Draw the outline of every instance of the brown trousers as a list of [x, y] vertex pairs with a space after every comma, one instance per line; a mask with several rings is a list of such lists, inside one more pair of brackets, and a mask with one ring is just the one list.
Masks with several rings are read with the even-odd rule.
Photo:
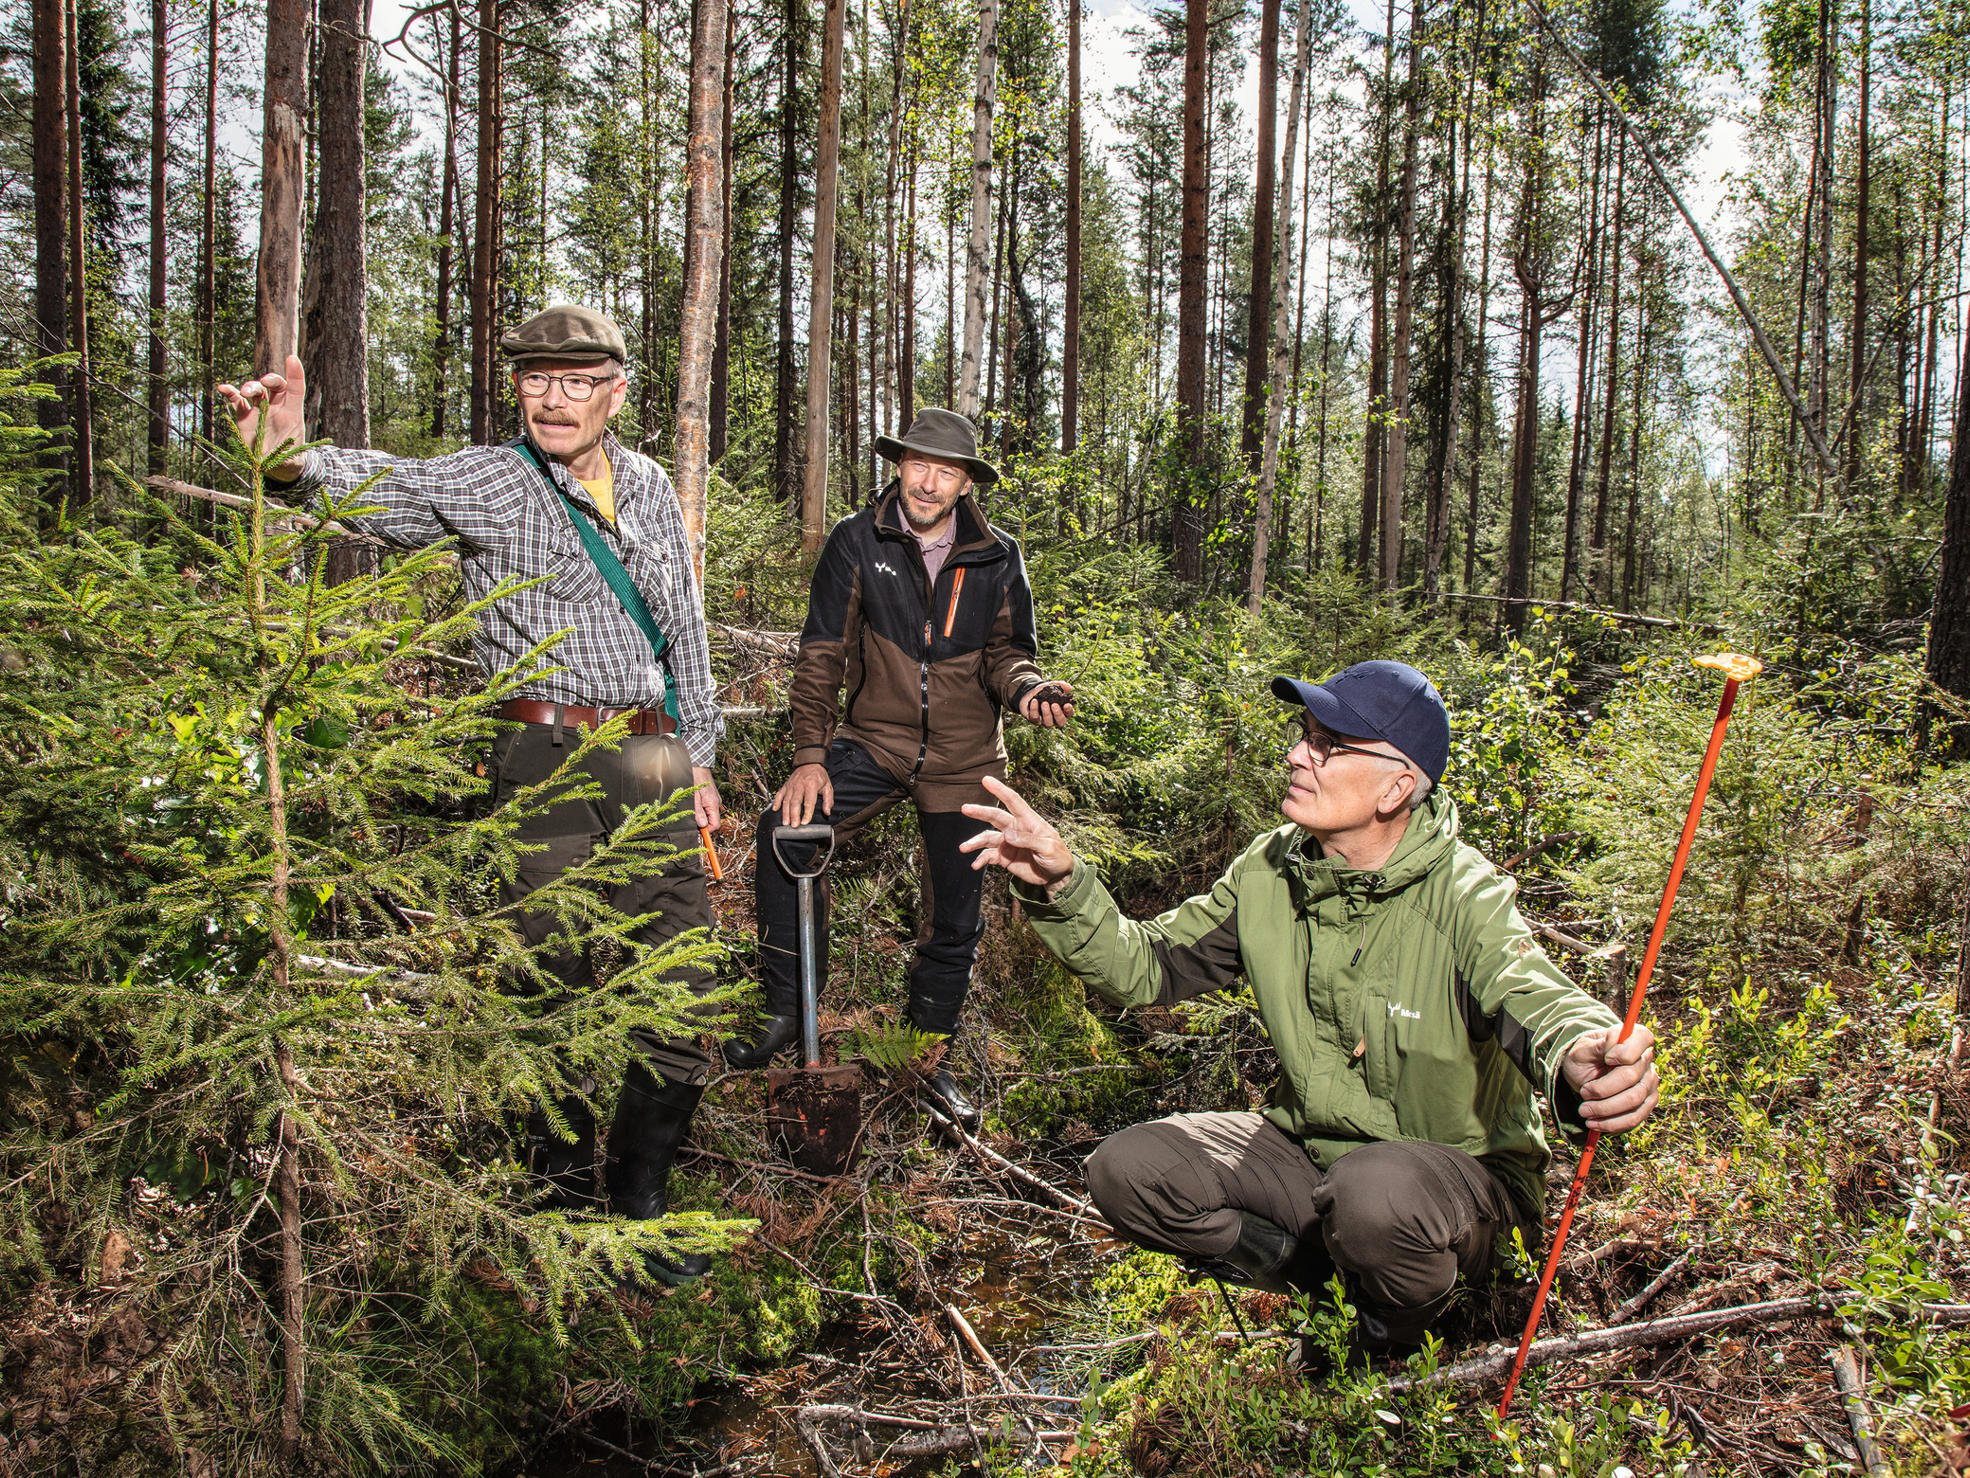
[[[594, 799], [563, 799], [521, 825], [515, 835], [537, 848], [520, 857], [515, 878], [501, 883], [502, 899], [514, 904], [583, 861], [620, 826], [626, 811], [692, 786], [690, 756], [678, 738], [651, 736], [626, 736], [618, 750], [592, 750], [585, 767], [601, 791]], [[640, 944], [655, 947], [687, 929], [712, 926], [703, 858], [689, 855], [610, 889], [609, 906], [628, 916], [656, 915], [631, 936]], [[492, 753], [495, 804], [521, 787], [549, 779], [583, 738], [572, 726], [558, 736], [550, 725], [528, 724], [497, 736]], [[648, 1066], [666, 1080], [697, 1086], [709, 1080], [709, 1058], [695, 1036], [667, 1039], [639, 1030], [633, 1042]], [[590, 962], [580, 952], [561, 950], [543, 962], [568, 991], [587, 990], [595, 981]], [[528, 942], [541, 945], [561, 927], [551, 914], [522, 909], [517, 920]], [[696, 849], [700, 841], [688, 810], [666, 836], [679, 849]], [[714, 983], [701, 967], [679, 973], [700, 994]]]
[[1305, 1241], [1317, 1234], [1331, 1260], [1401, 1333], [1414, 1337], [1461, 1275], [1479, 1281], [1493, 1271], [1495, 1238], [1517, 1225], [1535, 1242], [1538, 1228], [1525, 1226], [1504, 1183], [1469, 1153], [1427, 1142], [1376, 1142], [1351, 1151], [1323, 1172], [1296, 1141], [1255, 1112], [1182, 1114], [1133, 1126], [1102, 1141], [1086, 1164], [1093, 1201], [1117, 1231], [1140, 1246], [1198, 1260], [1221, 1258], [1237, 1241], [1241, 1211], [1257, 1214]]

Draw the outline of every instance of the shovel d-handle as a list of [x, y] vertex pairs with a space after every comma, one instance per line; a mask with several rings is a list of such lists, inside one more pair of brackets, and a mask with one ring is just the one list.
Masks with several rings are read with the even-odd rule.
[[[830, 863], [835, 841], [835, 829], [830, 825], [817, 823], [808, 825], [775, 827], [771, 834], [771, 845], [776, 861], [788, 876], [795, 879], [819, 877]], [[809, 842], [820, 844], [808, 870], [796, 869], [789, 861], [785, 848], [789, 844], [799, 844]]]

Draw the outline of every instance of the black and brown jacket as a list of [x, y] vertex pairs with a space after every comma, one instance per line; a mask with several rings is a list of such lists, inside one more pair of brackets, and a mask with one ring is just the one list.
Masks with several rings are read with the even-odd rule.
[[1041, 682], [1031, 594], [1019, 546], [985, 520], [969, 492], [956, 503], [956, 541], [934, 584], [928, 580], [918, 541], [904, 521], [893, 481], [879, 501], [835, 525], [815, 571], [793, 682], [791, 706], [796, 765], [823, 762], [831, 741], [838, 737], [859, 743], [929, 811], [949, 811], [984, 797], [978, 782], [986, 775], [1004, 778], [1006, 758], [999, 717]]

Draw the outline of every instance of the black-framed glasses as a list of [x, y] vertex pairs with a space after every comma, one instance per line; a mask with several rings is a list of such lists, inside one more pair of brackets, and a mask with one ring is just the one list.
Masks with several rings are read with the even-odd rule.
[[1407, 765], [1408, 761], [1404, 756], [1370, 749], [1345, 742], [1319, 724], [1310, 713], [1303, 710], [1286, 721], [1286, 744], [1289, 752], [1301, 743], [1305, 742], [1314, 765], [1323, 765], [1335, 754], [1355, 754]]
[[552, 385], [559, 383], [566, 398], [574, 402], [585, 402], [592, 398], [597, 389], [613, 383], [615, 375], [592, 375], [569, 372], [554, 374], [538, 370], [521, 373], [517, 381], [519, 392], [526, 397], [533, 398], [544, 396]]

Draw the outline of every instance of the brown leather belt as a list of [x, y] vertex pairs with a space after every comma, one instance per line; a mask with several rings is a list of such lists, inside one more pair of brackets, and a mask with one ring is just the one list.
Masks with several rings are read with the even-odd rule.
[[628, 731], [633, 735], [671, 735], [677, 731], [676, 721], [660, 709], [638, 708], [600, 708], [558, 704], [536, 700], [516, 699], [503, 702], [495, 711], [496, 717], [533, 724], [567, 726], [592, 729], [620, 716], [628, 715]]

